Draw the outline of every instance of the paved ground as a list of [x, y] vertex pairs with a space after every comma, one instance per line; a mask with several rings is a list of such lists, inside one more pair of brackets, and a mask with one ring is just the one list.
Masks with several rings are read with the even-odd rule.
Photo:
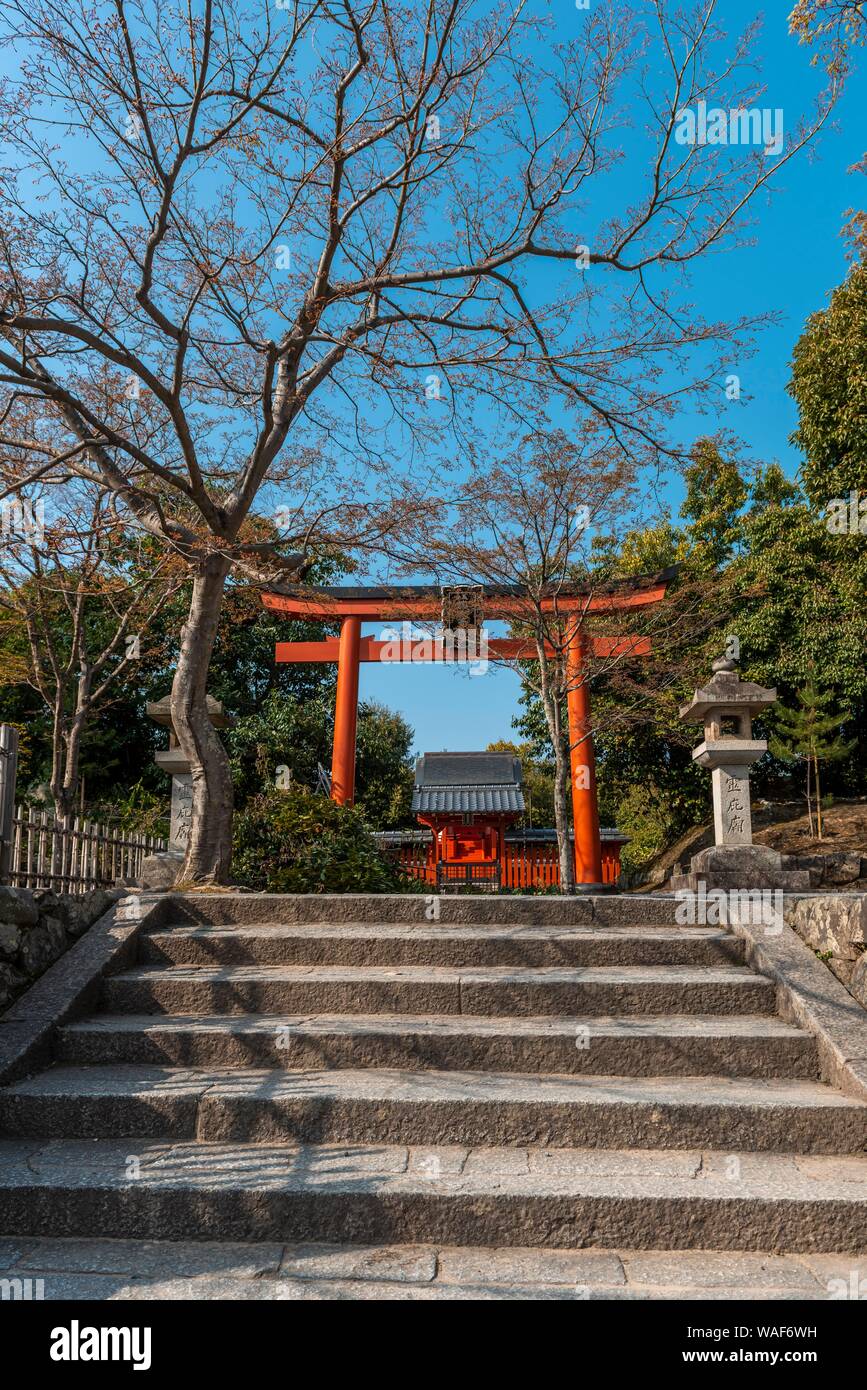
[[194, 1242], [11, 1238], [0, 1237], [0, 1297], [91, 1300], [210, 1299], [322, 1300], [335, 1299], [536, 1299], [727, 1299], [796, 1300], [867, 1299], [867, 1256], [813, 1255], [772, 1256], [739, 1252], [494, 1249], [461, 1247]]

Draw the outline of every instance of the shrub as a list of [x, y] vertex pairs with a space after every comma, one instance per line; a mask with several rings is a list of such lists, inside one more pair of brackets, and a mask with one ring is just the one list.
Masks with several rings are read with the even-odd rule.
[[251, 888], [276, 892], [384, 892], [405, 891], [411, 887], [404, 876], [382, 856], [359, 809], [341, 805], [295, 784], [286, 790], [273, 789], [252, 797], [235, 818], [233, 876], [237, 882]]
[[622, 862], [625, 870], [641, 869], [665, 848], [666, 844], [675, 837], [672, 820], [668, 810], [651, 788], [636, 786], [619, 803], [617, 819], [618, 827], [630, 836], [630, 843], [622, 850]]
[[125, 832], [168, 838], [170, 830], [168, 811], [168, 799], [166, 793], [158, 794], [147, 788], [140, 779], [128, 791], [118, 791], [115, 797], [89, 806], [88, 814], [91, 819], [114, 826]]

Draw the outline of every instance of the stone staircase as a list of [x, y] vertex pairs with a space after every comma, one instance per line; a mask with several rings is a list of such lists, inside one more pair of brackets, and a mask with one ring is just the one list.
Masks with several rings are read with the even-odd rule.
[[[440, 1266], [481, 1271], [473, 1287], [450, 1284], [443, 1297], [477, 1296], [495, 1247], [526, 1263], [534, 1251], [541, 1269], [578, 1251], [667, 1252], [668, 1284], [695, 1296], [724, 1297], [740, 1291], [735, 1265], [728, 1283], [702, 1293], [701, 1269], [735, 1252], [840, 1258], [844, 1274], [867, 1245], [867, 1106], [819, 1081], [815, 1039], [776, 1016], [774, 984], [743, 965], [741, 941], [724, 929], [675, 926], [673, 900], [661, 898], [440, 898], [440, 921], [425, 898], [198, 895], [175, 898], [169, 925], [141, 935], [137, 965], [105, 980], [100, 1011], [60, 1029], [55, 1066], [0, 1092], [0, 1233], [17, 1238], [306, 1243], [304, 1249], [378, 1247], [402, 1268], [417, 1248], [440, 1250]], [[628, 1282], [602, 1279], [588, 1296], [631, 1296]], [[563, 1287], [541, 1278], [521, 1296], [563, 1297]], [[785, 1277], [778, 1296], [805, 1296], [803, 1282]], [[813, 1296], [828, 1296], [813, 1269]]]

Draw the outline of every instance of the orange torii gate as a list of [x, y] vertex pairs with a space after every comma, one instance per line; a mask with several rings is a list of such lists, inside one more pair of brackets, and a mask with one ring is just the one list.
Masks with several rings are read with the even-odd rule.
[[[361, 636], [362, 622], [428, 621], [440, 618], [446, 589], [429, 586], [319, 587], [278, 586], [261, 594], [264, 606], [289, 618], [340, 622], [340, 636], [312, 642], [277, 642], [275, 652], [276, 662], [338, 662], [332, 767], [332, 798], [341, 804], [354, 801], [359, 668], [360, 662], [479, 660], [479, 649], [454, 655], [448, 633], [433, 640], [385, 641]], [[585, 676], [588, 656], [648, 655], [650, 639], [638, 637], [604, 637], [589, 633], [582, 625], [586, 615], [625, 611], [661, 602], [675, 570], [666, 570], [655, 576], [642, 576], [613, 582], [596, 590], [562, 589], [541, 604], [544, 610], [575, 621], [566, 649], [568, 678], [567, 703], [571, 759], [576, 884], [602, 884], [601, 850], [589, 689]], [[519, 620], [526, 615], [526, 591], [519, 585], [471, 585], [481, 598], [486, 620]], [[484, 654], [497, 659], [532, 659], [536, 652], [532, 641], [488, 638]]]

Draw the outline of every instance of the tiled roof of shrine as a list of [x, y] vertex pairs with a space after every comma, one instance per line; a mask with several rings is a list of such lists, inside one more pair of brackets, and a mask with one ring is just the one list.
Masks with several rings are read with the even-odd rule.
[[458, 814], [473, 813], [520, 813], [524, 811], [520, 759], [511, 754], [494, 752], [462, 753], [441, 752], [424, 754], [417, 761], [412, 808], [413, 812]]

